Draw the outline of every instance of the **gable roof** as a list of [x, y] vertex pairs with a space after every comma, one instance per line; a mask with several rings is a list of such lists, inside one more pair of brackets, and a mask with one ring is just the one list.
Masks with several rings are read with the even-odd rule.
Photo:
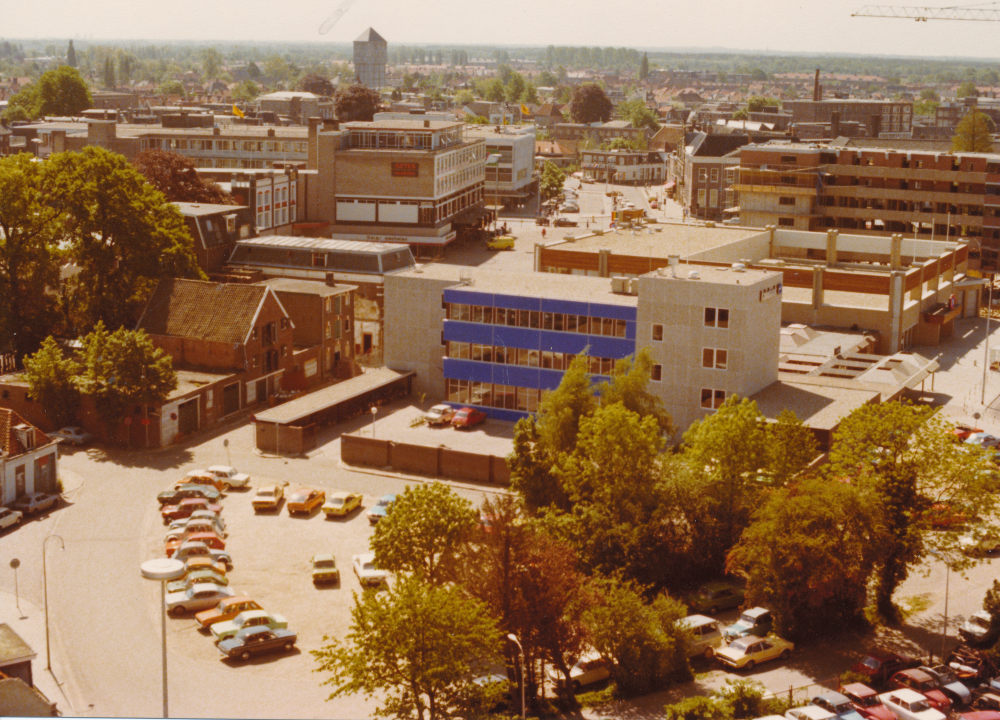
[[152, 335], [161, 335], [218, 342], [240, 344], [245, 342], [265, 297], [270, 291], [266, 286], [245, 284], [230, 284], [169, 278], [161, 280], [149, 300], [137, 327]]
[[[0, 408], [0, 456], [7, 456], [12, 457], [28, 452], [28, 448], [20, 441], [13, 429], [19, 425], [29, 425], [34, 435], [33, 447], [37, 447], [50, 439], [37, 428], [33, 426], [17, 413], [8, 409]], [[4, 645], [0, 637], [0, 651]], [[3, 626], [0, 626], [1, 632]]]
[[387, 42], [380, 34], [376, 32], [373, 28], [370, 27], [362, 33], [354, 42], [370, 42], [374, 41]]

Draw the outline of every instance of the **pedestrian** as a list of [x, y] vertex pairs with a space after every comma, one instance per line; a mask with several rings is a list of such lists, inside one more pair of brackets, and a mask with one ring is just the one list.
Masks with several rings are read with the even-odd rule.
[[542, 231], [541, 232], [542, 238], [545, 239], [546, 235], [546, 228], [543, 227]]

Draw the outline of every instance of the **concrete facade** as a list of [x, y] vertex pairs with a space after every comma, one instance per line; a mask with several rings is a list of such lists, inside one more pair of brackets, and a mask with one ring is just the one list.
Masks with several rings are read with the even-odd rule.
[[378, 89], [386, 86], [386, 67], [388, 62], [387, 41], [370, 27], [354, 41], [353, 58], [356, 80], [368, 88]]
[[57, 493], [58, 445], [42, 432], [11, 410], [0, 408], [0, 505], [8, 506], [24, 494], [35, 492]]

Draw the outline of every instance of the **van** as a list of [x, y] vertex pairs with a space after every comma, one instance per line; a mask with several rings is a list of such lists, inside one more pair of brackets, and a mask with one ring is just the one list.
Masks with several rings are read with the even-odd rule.
[[703, 615], [691, 615], [680, 621], [682, 626], [691, 631], [688, 648], [688, 657], [694, 657], [702, 655], [709, 659], [714, 655], [714, 651], [723, 644], [723, 636], [717, 620]]

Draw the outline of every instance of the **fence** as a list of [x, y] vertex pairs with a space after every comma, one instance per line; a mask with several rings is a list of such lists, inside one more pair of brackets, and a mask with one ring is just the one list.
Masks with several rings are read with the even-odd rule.
[[796, 687], [789, 687], [787, 691], [769, 693], [764, 696], [765, 699], [777, 699], [787, 702], [789, 708], [807, 704], [817, 695], [825, 691], [840, 690], [840, 680], [839, 675], [804, 686]]
[[447, 448], [408, 444], [344, 434], [341, 439], [341, 458], [347, 464], [374, 467], [389, 467], [397, 471], [458, 480], [509, 486], [510, 472], [504, 457], [458, 451]]

